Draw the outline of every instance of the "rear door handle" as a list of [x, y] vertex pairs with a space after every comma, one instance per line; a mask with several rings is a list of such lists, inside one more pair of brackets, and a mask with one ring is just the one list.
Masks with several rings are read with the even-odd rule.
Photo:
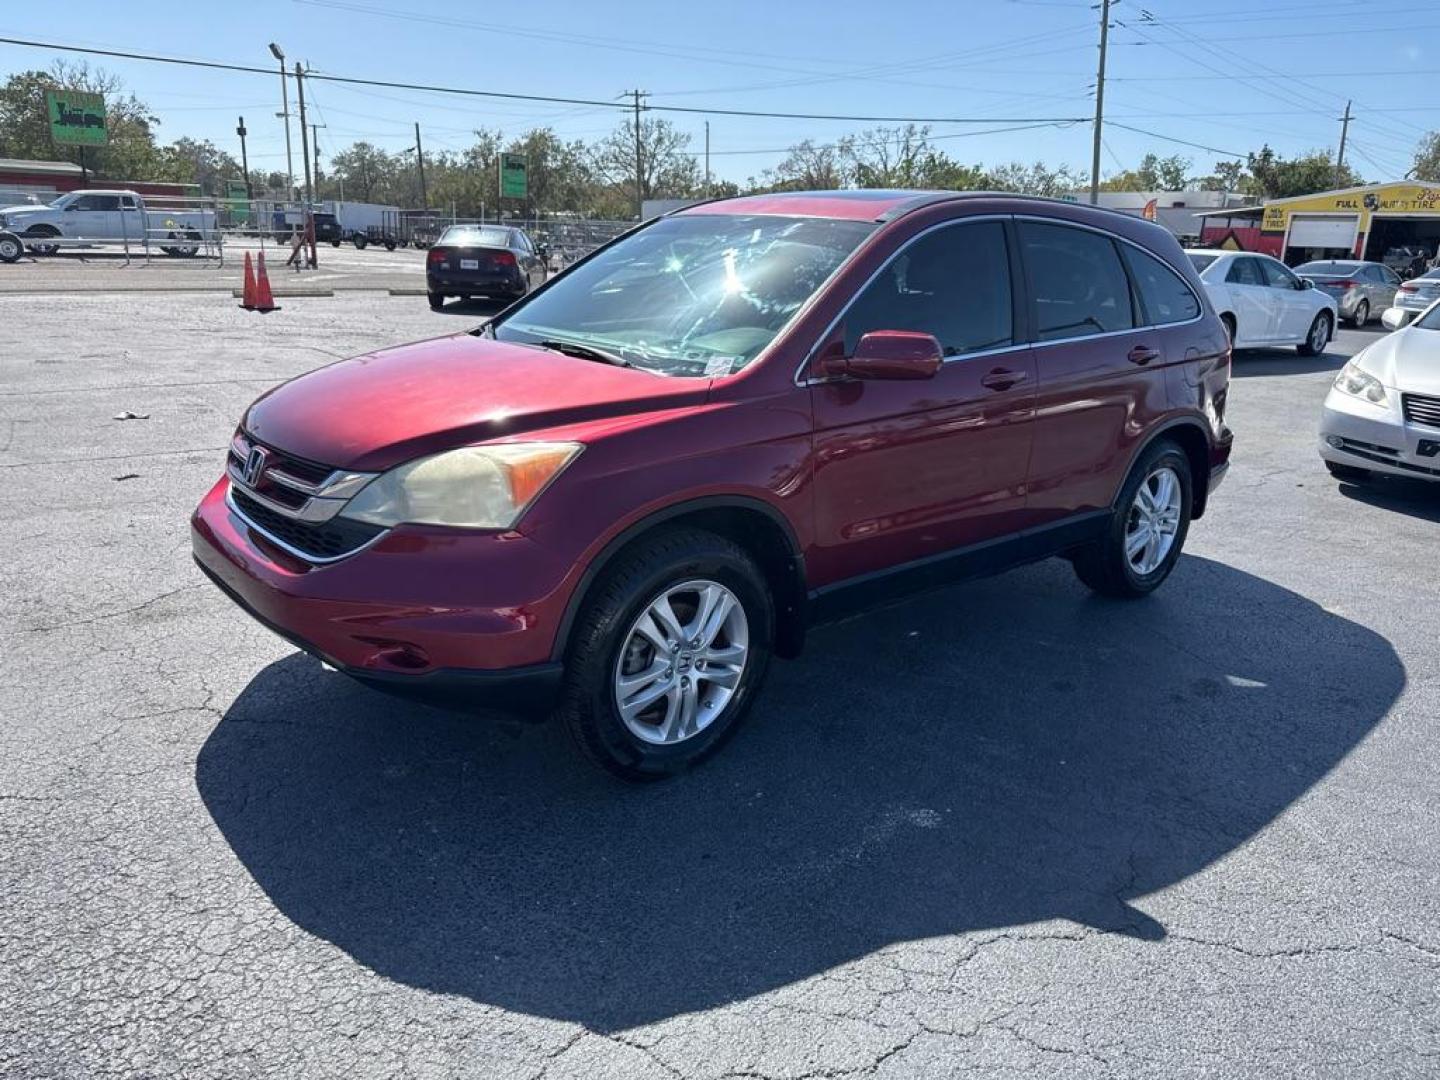
[[1141, 345], [1136, 345], [1127, 353], [1127, 359], [1131, 362], [1143, 366], [1160, 356], [1159, 350]]
[[1004, 391], [1024, 381], [1027, 377], [1025, 373], [997, 367], [981, 378], [981, 385], [996, 391]]

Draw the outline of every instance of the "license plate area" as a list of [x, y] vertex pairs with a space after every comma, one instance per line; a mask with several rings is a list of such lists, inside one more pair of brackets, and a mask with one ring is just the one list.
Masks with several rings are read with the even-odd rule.
[[478, 259], [465, 259], [461, 258], [459, 262], [460, 269], [465, 270], [479, 270], [479, 263]]

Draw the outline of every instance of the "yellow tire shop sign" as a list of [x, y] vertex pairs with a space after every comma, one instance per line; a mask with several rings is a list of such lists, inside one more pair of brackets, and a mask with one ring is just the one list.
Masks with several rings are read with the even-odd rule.
[[1359, 232], [1369, 234], [1372, 215], [1434, 215], [1440, 218], [1440, 185], [1398, 183], [1337, 191], [1265, 203], [1262, 228], [1266, 232], [1286, 232], [1292, 214], [1358, 214]]

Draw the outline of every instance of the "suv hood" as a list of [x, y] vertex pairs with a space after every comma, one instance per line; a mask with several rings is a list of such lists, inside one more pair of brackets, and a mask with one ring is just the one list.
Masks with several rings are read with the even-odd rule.
[[709, 380], [667, 377], [567, 356], [545, 350], [462, 334], [391, 348], [334, 363], [293, 379], [266, 393], [248, 409], [242, 425], [251, 436], [286, 453], [335, 467], [365, 471], [385, 470], [419, 456], [469, 444], [598, 419], [704, 404]]

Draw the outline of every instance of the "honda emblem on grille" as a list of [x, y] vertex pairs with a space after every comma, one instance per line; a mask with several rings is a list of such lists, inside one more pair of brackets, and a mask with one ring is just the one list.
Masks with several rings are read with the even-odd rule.
[[257, 446], [252, 448], [246, 459], [242, 474], [243, 479], [248, 486], [253, 487], [257, 486], [265, 470], [269, 454], [265, 448]]

